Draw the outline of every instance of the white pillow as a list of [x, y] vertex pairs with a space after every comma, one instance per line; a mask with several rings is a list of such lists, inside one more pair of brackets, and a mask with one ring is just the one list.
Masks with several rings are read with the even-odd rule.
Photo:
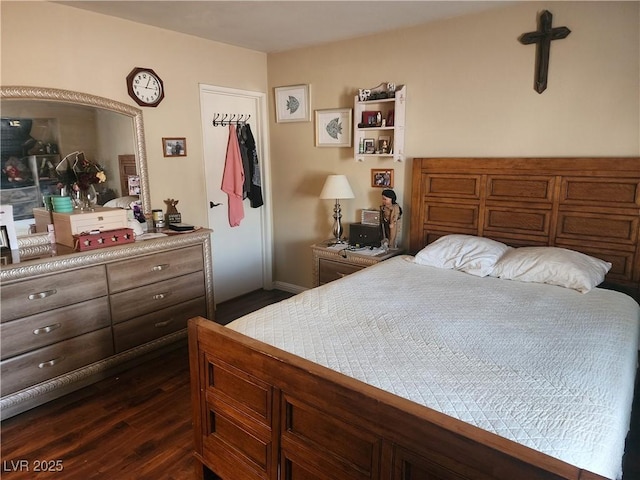
[[125, 197], [120, 197], [110, 200], [104, 204], [104, 207], [117, 208], [129, 209], [131, 204], [139, 200], [139, 196], [123, 196]]
[[507, 252], [496, 264], [491, 276], [524, 282], [530, 282], [552, 284], [576, 290], [582, 293], [586, 293], [603, 281], [612, 264], [597, 258], [572, 250], [556, 247], [519, 247]]
[[413, 261], [418, 264], [462, 271], [477, 276], [483, 277], [489, 275], [498, 259], [511, 248], [500, 242], [486, 238], [469, 235], [453, 234], [441, 237], [418, 252]]

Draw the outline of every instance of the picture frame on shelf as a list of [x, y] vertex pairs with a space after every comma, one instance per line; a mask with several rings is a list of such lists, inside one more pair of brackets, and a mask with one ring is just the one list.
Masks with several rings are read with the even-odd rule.
[[393, 188], [394, 184], [394, 169], [371, 169], [371, 186], [375, 188]]
[[387, 114], [385, 124], [388, 127], [393, 127], [394, 125], [395, 116], [395, 112], [394, 110], [390, 110]]
[[363, 141], [363, 149], [365, 154], [374, 154], [376, 149], [375, 148], [375, 139], [371, 138], [365, 138]]
[[362, 128], [380, 127], [381, 123], [381, 111], [363, 111], [362, 114], [362, 121], [359, 126]]
[[337, 109], [325, 109], [315, 110], [315, 147], [351, 147], [352, 108], [339, 108]]
[[383, 154], [387, 154], [391, 153], [391, 142], [390, 137], [385, 135], [382, 135], [378, 137], [378, 144], [377, 153]]
[[296, 85], [277, 87], [274, 88], [276, 119], [276, 123], [297, 122], [306, 122], [310, 121], [310, 87], [305, 83], [300, 85]]
[[187, 155], [186, 138], [182, 137], [162, 137], [163, 151], [163, 157], [182, 157]]

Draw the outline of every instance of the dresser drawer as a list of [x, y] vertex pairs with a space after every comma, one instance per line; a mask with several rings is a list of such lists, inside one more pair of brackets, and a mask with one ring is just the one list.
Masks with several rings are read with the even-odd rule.
[[0, 373], [2, 378], [1, 389], [2, 396], [12, 393], [79, 368], [107, 357], [113, 354], [113, 345], [111, 335], [111, 328], [108, 327], [76, 337], [11, 358], [0, 362]]
[[197, 271], [203, 270], [203, 254], [201, 245], [197, 245], [177, 250], [164, 252], [115, 263], [107, 265], [107, 274], [110, 292], [118, 292]]
[[163, 281], [111, 295], [111, 317], [114, 324], [151, 312], [157, 311], [197, 297], [205, 296], [204, 273], [200, 271], [194, 273]]
[[200, 297], [172, 307], [113, 325], [113, 333], [116, 353], [118, 353], [186, 328], [188, 319], [197, 316], [206, 316], [206, 297]]
[[110, 326], [109, 303], [106, 296], [84, 302], [0, 324], [1, 355], [3, 359], [58, 342], [89, 332]]
[[365, 266], [359, 265], [354, 265], [336, 261], [321, 258], [318, 260], [319, 274], [319, 283], [322, 284], [333, 281], [365, 268]]
[[104, 266], [100, 265], [72, 271], [45, 276], [10, 284], [4, 284], [0, 290], [0, 295], [2, 303], [2, 322], [4, 322], [50, 310], [60, 307], [107, 295], [107, 285]]

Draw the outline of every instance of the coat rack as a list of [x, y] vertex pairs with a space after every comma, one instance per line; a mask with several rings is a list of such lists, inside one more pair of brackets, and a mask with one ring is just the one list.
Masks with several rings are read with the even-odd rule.
[[212, 123], [214, 127], [223, 126], [227, 126], [231, 124], [242, 125], [247, 123], [251, 116], [250, 114], [247, 114], [245, 119], [245, 114], [229, 114], [227, 113], [223, 114], [219, 113], [215, 113]]

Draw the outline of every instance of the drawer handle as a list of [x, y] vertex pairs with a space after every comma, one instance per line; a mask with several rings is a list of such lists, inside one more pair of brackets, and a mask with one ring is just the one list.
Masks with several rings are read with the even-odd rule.
[[61, 323], [55, 323], [57, 324], [50, 325], [43, 327], [38, 328], [33, 331], [33, 334], [36, 335], [49, 333], [61, 327]]
[[165, 292], [167, 293], [161, 293], [153, 295], [152, 298], [154, 300], [161, 300], [168, 297], [170, 294], [170, 292]]
[[33, 300], [42, 299], [53, 295], [57, 293], [57, 289], [51, 289], [53, 290], [49, 290], [37, 293], [30, 294], [28, 297], [29, 300]]
[[45, 362], [40, 363], [38, 366], [40, 368], [44, 368], [51, 367], [58, 364], [59, 363], [66, 357], [62, 356]]
[[161, 271], [167, 269], [171, 265], [167, 264], [160, 264], [160, 265], [153, 266], [151, 270], [154, 271]]
[[173, 319], [155, 323], [154, 326], [154, 327], [158, 328], [162, 328], [167, 326], [168, 325], [173, 322]]

